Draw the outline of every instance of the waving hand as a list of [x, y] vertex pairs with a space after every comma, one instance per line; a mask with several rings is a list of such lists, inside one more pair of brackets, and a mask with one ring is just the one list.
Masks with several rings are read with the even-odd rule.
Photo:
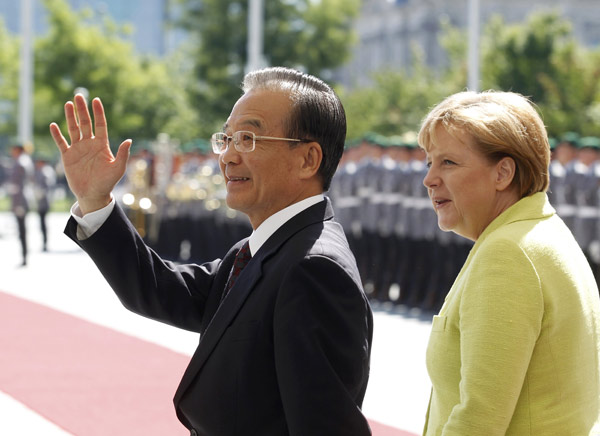
[[61, 154], [66, 177], [70, 188], [78, 200], [81, 211], [85, 214], [99, 209], [110, 203], [112, 190], [125, 173], [127, 162], [132, 140], [126, 140], [121, 143], [115, 157], [110, 150], [106, 118], [102, 104], [99, 98], [95, 98], [92, 102], [92, 107], [94, 118], [94, 127], [92, 122], [85, 99], [81, 94], [77, 94], [74, 99], [74, 103], [69, 101], [65, 105], [65, 113], [68, 131], [71, 143], [69, 144], [56, 123], [50, 124], [50, 132]]

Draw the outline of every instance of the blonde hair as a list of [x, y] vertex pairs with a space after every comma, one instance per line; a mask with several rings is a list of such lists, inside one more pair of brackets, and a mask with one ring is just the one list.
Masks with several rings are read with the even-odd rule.
[[548, 169], [550, 161], [550, 148], [547, 134], [543, 121], [531, 102], [522, 95], [511, 92], [487, 91], [478, 93], [467, 91], [450, 95], [431, 110], [422, 123], [418, 138], [419, 145], [427, 151], [436, 143], [436, 129], [442, 126], [449, 134], [466, 133], [472, 138], [475, 148], [493, 163], [505, 157], [511, 157], [516, 163], [516, 172], [512, 183], [521, 198], [547, 190], [549, 183]]

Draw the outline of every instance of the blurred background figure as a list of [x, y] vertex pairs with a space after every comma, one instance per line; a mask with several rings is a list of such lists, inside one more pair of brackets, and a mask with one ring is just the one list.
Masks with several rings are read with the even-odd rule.
[[8, 181], [8, 191], [11, 202], [11, 210], [16, 217], [19, 237], [22, 249], [22, 259], [21, 266], [27, 265], [27, 252], [28, 254], [26, 231], [26, 216], [29, 209], [29, 204], [27, 192], [33, 173], [33, 164], [31, 158], [26, 152], [24, 146], [20, 144], [16, 144], [11, 147], [11, 155], [13, 160]]
[[598, 272], [600, 265], [600, 242], [598, 238], [598, 225], [600, 206], [598, 191], [600, 184], [600, 139], [593, 136], [580, 137], [576, 158], [572, 167], [571, 174], [576, 209], [574, 218], [572, 231], [592, 268], [594, 275], [598, 280]]
[[571, 230], [573, 229], [576, 209], [575, 188], [575, 173], [574, 169], [579, 145], [580, 135], [575, 132], [567, 132], [555, 141], [558, 142], [552, 147], [551, 162], [549, 167], [550, 179], [550, 186], [548, 192], [548, 196], [549, 200], [565, 223]]
[[56, 172], [46, 159], [38, 159], [35, 161], [34, 180], [34, 191], [36, 203], [36, 209], [39, 216], [42, 235], [42, 251], [48, 251], [48, 235], [46, 221], [46, 216], [49, 211], [51, 202], [52, 191], [56, 183]]

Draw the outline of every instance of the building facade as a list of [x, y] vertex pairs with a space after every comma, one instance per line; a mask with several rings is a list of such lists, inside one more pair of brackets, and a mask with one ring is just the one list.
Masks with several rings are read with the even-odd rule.
[[[168, 28], [166, 24], [170, 13], [167, 0], [67, 0], [67, 2], [74, 10], [78, 11], [88, 7], [100, 16], [109, 16], [117, 23], [122, 25], [126, 24], [131, 26], [132, 33], [129, 37], [138, 52], [146, 54], [163, 55], [167, 53], [173, 48], [175, 31]], [[20, 33], [20, 15], [21, 1], [11, 0], [0, 0], [0, 18], [11, 33]], [[47, 31], [46, 12], [41, 0], [31, 0], [33, 11], [33, 26], [35, 34], [42, 35]]]
[[[466, 29], [468, 25], [468, 15], [469, 0], [363, 0], [362, 10], [354, 25], [359, 39], [349, 63], [336, 71], [336, 79], [344, 85], [350, 88], [369, 84], [371, 73], [384, 69], [399, 69], [410, 65], [412, 61], [412, 47], [416, 43], [424, 52], [426, 64], [435, 68], [444, 65], [446, 61], [446, 55], [439, 42], [442, 30], [441, 21], [446, 18], [455, 27]], [[600, 2], [596, 0], [531, 0], [526, 2], [522, 0], [479, 0], [480, 30], [483, 30], [486, 24], [493, 15], [501, 15], [507, 23], [523, 22], [532, 13], [543, 11], [555, 11], [573, 22], [573, 35], [583, 44], [591, 47], [600, 45]]]

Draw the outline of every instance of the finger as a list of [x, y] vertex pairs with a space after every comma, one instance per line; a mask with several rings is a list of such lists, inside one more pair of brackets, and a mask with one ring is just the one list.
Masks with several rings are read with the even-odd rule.
[[81, 139], [81, 134], [78, 122], [75, 115], [75, 111], [73, 102], [69, 101], [64, 105], [65, 116], [67, 123], [67, 129], [71, 140], [71, 144], [75, 143]]
[[66, 152], [69, 148], [68, 144], [61, 131], [59, 127], [56, 123], [50, 123], [50, 132], [53, 139], [55, 143], [60, 150], [61, 154]]
[[95, 97], [92, 102], [92, 108], [94, 116], [94, 123], [95, 137], [103, 139], [108, 139], [107, 124], [104, 109], [100, 98]]
[[118, 167], [121, 174], [125, 173], [132, 143], [132, 139], [127, 139], [121, 143], [117, 151], [115, 158]]
[[90, 114], [88, 109], [86, 100], [82, 94], [76, 94], [74, 99], [77, 116], [79, 120], [79, 125], [82, 139], [89, 138], [93, 137], [92, 124]]

